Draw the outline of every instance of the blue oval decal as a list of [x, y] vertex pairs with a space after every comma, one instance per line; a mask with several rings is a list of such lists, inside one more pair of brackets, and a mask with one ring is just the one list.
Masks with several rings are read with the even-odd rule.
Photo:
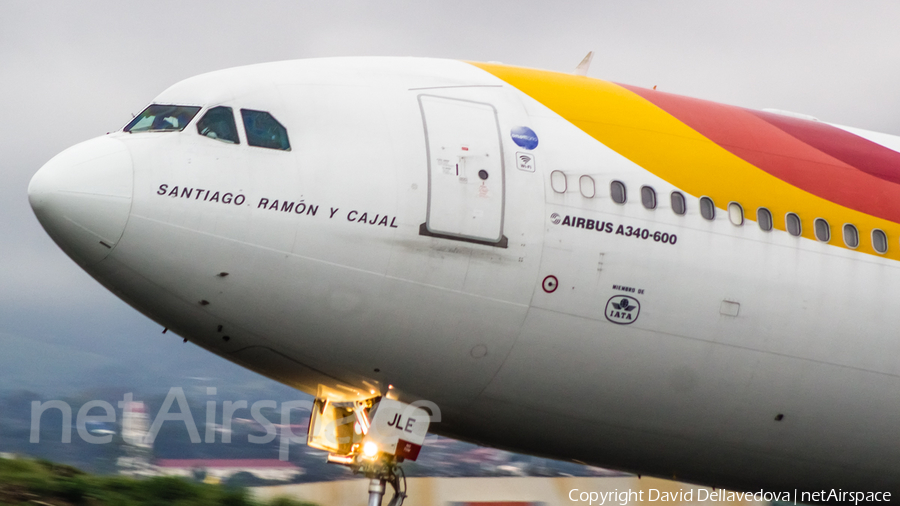
[[525, 149], [532, 150], [537, 147], [539, 141], [536, 133], [528, 127], [522, 126], [512, 128], [511, 132], [511, 136], [515, 144]]

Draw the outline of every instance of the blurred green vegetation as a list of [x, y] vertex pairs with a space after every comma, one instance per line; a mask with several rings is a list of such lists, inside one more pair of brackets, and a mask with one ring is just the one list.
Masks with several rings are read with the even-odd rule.
[[159, 477], [140, 479], [116, 476], [99, 476], [86, 473], [74, 467], [41, 460], [13, 459], [0, 459], [0, 506], [26, 504], [45, 504], [57, 506], [72, 505], [98, 506], [105, 505], [130, 506], [316, 506], [286, 498], [277, 498], [270, 502], [258, 502], [243, 488], [192, 482], [180, 478], [168, 477]]

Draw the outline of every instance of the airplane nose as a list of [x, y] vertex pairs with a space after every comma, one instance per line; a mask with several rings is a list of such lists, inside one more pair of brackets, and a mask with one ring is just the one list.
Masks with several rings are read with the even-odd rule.
[[37, 171], [31, 180], [28, 189], [29, 200], [34, 213], [48, 234], [75, 261], [84, 266], [98, 262], [107, 256], [115, 246], [123, 234], [131, 208], [133, 188], [133, 165], [130, 153], [125, 144], [114, 138], [100, 137], [76, 145], [58, 154]]

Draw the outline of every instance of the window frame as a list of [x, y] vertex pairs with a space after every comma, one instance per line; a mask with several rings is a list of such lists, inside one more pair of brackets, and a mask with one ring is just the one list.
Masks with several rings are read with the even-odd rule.
[[[225, 143], [235, 145], [241, 144], [240, 130], [237, 125], [234, 115], [234, 110], [232, 107], [223, 105], [215, 105], [217, 106], [210, 107], [203, 111], [203, 115], [195, 122], [197, 131], [200, 136]], [[232, 142], [232, 141], [218, 137], [218, 136], [214, 138], [202, 133], [200, 130], [200, 125], [203, 120], [208, 114], [216, 109], [221, 109], [219, 108], [228, 110], [231, 117], [231, 126], [233, 127], [236, 140]]]
[[[568, 180], [567, 176], [563, 171], [557, 170], [553, 170], [550, 174], [550, 183], [552, 191], [558, 194], [566, 194], [568, 187]], [[562, 176], [563, 187], [562, 190], [557, 190], [556, 186], [554, 183], [554, 176], [558, 174]]]
[[[886, 254], [889, 249], [889, 241], [886, 232], [880, 229], [876, 228], [871, 231], [871, 238], [873, 250], [882, 255]], [[876, 246], [875, 237], [876, 233], [880, 233], [884, 238], [884, 250], [880, 251]]]
[[[248, 146], [287, 152], [292, 151], [290, 140], [290, 138], [287, 127], [279, 121], [277, 119], [271, 112], [263, 110], [243, 108], [240, 108], [241, 118], [241, 123], [244, 130], [244, 135]], [[287, 147], [273, 147], [273, 146], [257, 144], [251, 141], [251, 136], [247, 127], [247, 113], [256, 113], [268, 115], [268, 117], [284, 130], [284, 139], [287, 143]]]
[[[855, 249], [859, 247], [861, 241], [859, 240], [861, 239], [858, 228], [854, 225], [850, 223], [845, 223], [842, 227], [842, 236], [844, 243], [848, 248]], [[847, 235], [846, 231], [848, 227], [852, 229], [856, 236], [856, 245], [851, 245], [847, 240]]]
[[[591, 199], [596, 196], [596, 183], [593, 178], [589, 175], [582, 175], [579, 179], [579, 191], [583, 197]], [[587, 195], [584, 191], [584, 180], [590, 181], [591, 191], [591, 195]]]
[[[674, 214], [681, 216], [686, 215], [687, 211], [687, 202], [686, 198], [682, 192], [675, 190], [670, 193], [670, 205], [672, 210]], [[676, 196], [680, 201], [682, 208], [681, 212], [677, 212], [675, 204]]]
[[[814, 219], [814, 224], [813, 230], [815, 238], [819, 241], [825, 243], [829, 243], [832, 237], [831, 229], [830, 225], [827, 220], [818, 217]], [[819, 224], [823, 222], [827, 232], [827, 237], [824, 239], [821, 238], [819, 232]]]
[[[743, 225], [745, 221], [745, 214], [742, 205], [737, 202], [733, 201], [728, 204], [727, 208], [729, 221], [731, 223], [735, 226], [739, 227]], [[735, 223], [733, 216], [732, 209], [736, 207], [740, 215], [740, 219], [739, 223]]]
[[[708, 221], [715, 221], [716, 217], [716, 207], [713, 199], [705, 195], [700, 197], [699, 202], [700, 213], [702, 218]], [[704, 211], [704, 205], [705, 201], [709, 203], [711, 216], [707, 217]]]
[[[648, 185], [643, 185], [641, 188], [641, 200], [642, 206], [646, 209], [651, 210], [655, 210], [658, 206], [658, 202], [657, 193], [654, 188]], [[649, 194], [652, 199], [652, 206], [648, 206], [645, 200], [645, 192], [649, 192]]]
[[[760, 229], [765, 232], [771, 232], [774, 228], [774, 218], [772, 212], [767, 208], [763, 206], [757, 207], [757, 222]], [[768, 228], [762, 227], [762, 221], [760, 218], [761, 213], [765, 213], [767, 216], [768, 224]]]
[[[617, 180], [612, 180], [610, 183], [610, 197], [613, 202], [619, 205], [625, 205], [627, 202], [627, 187], [623, 181]], [[621, 202], [616, 200], [614, 191], [613, 190], [614, 185], [619, 185], [622, 190], [622, 198]]]
[[[203, 106], [189, 105], [152, 103], [143, 108], [140, 113], [132, 118], [122, 129], [123, 132], [131, 134], [136, 133], [155, 133], [178, 132], [182, 132], [195, 121], [199, 113], [203, 110]], [[134, 127], [138, 124], [140, 119], [147, 111], [154, 107], [167, 107], [172, 108], [195, 109], [183, 126], [177, 128], [161, 129], [148, 129], [134, 130]], [[157, 121], [154, 118], [153, 122]], [[154, 116], [160, 116], [158, 114]]]
[[[796, 237], [802, 237], [803, 230], [802, 221], [797, 213], [789, 212], [785, 214], [785, 229], [791, 236]], [[797, 222], [798, 231], [795, 235], [790, 229], [789, 221], [790, 217], [796, 218]]]

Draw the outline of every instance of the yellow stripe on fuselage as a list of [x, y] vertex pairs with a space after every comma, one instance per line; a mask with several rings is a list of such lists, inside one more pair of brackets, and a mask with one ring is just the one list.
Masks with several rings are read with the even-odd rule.
[[[827, 219], [832, 229], [830, 245], [846, 247], [841, 237], [841, 228], [846, 222], [856, 225], [860, 232], [860, 245], [856, 251], [899, 259], [900, 251], [897, 241], [900, 231], [897, 224], [836, 204], [782, 181], [733, 154], [644, 98], [618, 85], [597, 79], [545, 71], [493, 64], [470, 62], [524, 92], [603, 144], [645, 169], [695, 197], [708, 196], [723, 210], [732, 200], [742, 205], [748, 218], [754, 220], [757, 207], [766, 207], [772, 212], [776, 229], [785, 230], [784, 216], [790, 212], [798, 214], [802, 221], [803, 236], [815, 240], [812, 221], [817, 218]], [[875, 228], [884, 230], [888, 235], [889, 247], [887, 255], [880, 255], [871, 247], [870, 233]]]

